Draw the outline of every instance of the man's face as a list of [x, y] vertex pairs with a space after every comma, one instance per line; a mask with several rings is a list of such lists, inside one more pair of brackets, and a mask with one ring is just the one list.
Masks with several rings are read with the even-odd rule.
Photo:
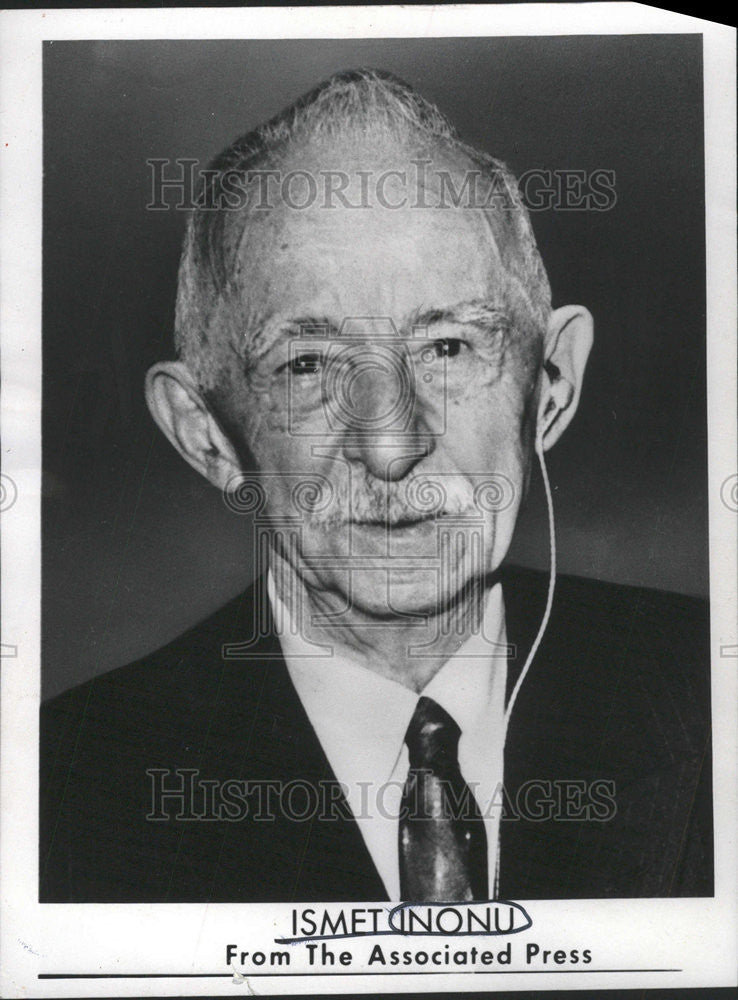
[[[283, 553], [311, 586], [339, 593], [361, 612], [377, 615], [423, 613], [451, 605], [466, 585], [497, 568], [508, 549], [524, 488], [531, 453], [540, 347], [538, 336], [511, 304], [510, 285], [499, 262], [490, 215], [475, 208], [412, 208], [413, 195], [404, 209], [323, 207], [321, 199], [304, 211], [280, 205], [248, 227], [240, 250], [240, 278], [251, 317], [259, 317], [255, 335], [244, 332], [244, 364], [234, 355], [218, 392], [216, 407], [240, 454], [250, 451], [264, 480], [272, 528], [298, 523]], [[346, 168], [376, 171], [398, 167], [397, 155], [364, 153]], [[335, 169], [336, 160], [318, 152], [300, 157], [302, 170]], [[409, 192], [400, 184], [385, 186], [386, 197], [396, 202]], [[317, 484], [321, 495], [311, 508], [309, 488], [300, 494], [302, 484]]]

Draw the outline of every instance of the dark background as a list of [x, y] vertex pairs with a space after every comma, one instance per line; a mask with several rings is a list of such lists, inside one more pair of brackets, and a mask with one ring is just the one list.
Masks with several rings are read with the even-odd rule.
[[[517, 174], [532, 168], [616, 171], [617, 204], [608, 212], [547, 210], [532, 217], [557, 304], [581, 301], [595, 316], [595, 344], [578, 416], [549, 457], [562, 572], [701, 595], [708, 589], [704, 299], [704, 208], [701, 37], [657, 36], [472, 39], [54, 42], [44, 44], [44, 415], [43, 626], [45, 695], [145, 653], [212, 611], [251, 580], [249, 523], [227, 510], [220, 496], [178, 458], [148, 417], [142, 394], [143, 373], [152, 361], [170, 355], [177, 266], [185, 214], [146, 211], [151, 185], [147, 158], [193, 158], [201, 162], [336, 70], [365, 65], [392, 70], [440, 105], [468, 141], [507, 161]], [[510, 559], [536, 568], [547, 565], [548, 544], [542, 491], [536, 480]]]

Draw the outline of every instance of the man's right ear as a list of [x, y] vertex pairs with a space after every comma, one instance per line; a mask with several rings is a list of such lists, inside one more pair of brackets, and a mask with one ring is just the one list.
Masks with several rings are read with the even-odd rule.
[[236, 452], [218, 424], [191, 373], [184, 363], [177, 361], [155, 363], [147, 372], [145, 386], [146, 401], [153, 418], [170, 442], [190, 465], [222, 491], [230, 479], [242, 471]]

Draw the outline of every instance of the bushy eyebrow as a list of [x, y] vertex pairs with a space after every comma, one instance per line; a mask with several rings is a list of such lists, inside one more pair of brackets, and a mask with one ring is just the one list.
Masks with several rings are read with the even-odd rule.
[[[416, 327], [426, 328], [441, 324], [471, 325], [485, 331], [508, 326], [510, 322], [509, 316], [497, 303], [486, 300], [472, 300], [442, 307], [419, 307], [411, 312], [401, 327], [402, 334], [406, 335]], [[332, 338], [339, 336], [344, 321], [339, 325], [328, 317], [303, 315], [296, 317], [274, 317], [264, 323], [251, 345], [252, 358], [258, 359], [267, 354], [283, 341], [298, 336]]]
[[412, 312], [406, 322], [406, 327], [410, 329], [417, 327], [426, 327], [438, 324], [474, 325], [486, 330], [491, 328], [509, 324], [510, 320], [508, 315], [497, 303], [480, 300], [473, 300], [468, 302], [457, 303], [451, 306], [419, 309]]
[[261, 323], [257, 332], [252, 338], [248, 348], [251, 364], [258, 361], [273, 350], [281, 343], [295, 337], [304, 336], [335, 337], [338, 333], [338, 329], [333, 321], [325, 317], [300, 316], [295, 318], [280, 316], [272, 316]]

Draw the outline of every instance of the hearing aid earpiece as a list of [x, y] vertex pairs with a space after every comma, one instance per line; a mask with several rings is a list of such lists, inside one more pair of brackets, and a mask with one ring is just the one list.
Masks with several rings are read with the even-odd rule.
[[536, 451], [539, 452], [539, 438], [541, 451], [543, 446], [542, 442], [549, 430], [553, 425], [562, 411], [566, 410], [571, 403], [574, 396], [574, 388], [570, 383], [559, 377], [549, 383], [548, 396], [545, 406], [539, 416], [536, 443]]

